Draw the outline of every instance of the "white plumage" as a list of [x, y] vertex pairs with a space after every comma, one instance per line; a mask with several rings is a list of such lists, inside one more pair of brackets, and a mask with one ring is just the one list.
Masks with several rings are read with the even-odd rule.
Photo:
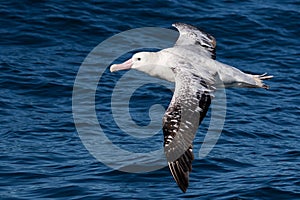
[[[172, 25], [177, 28], [180, 34], [178, 39], [173, 47], [162, 50], [158, 52], [141, 52], [134, 54], [132, 58], [121, 64], [111, 65], [110, 72], [127, 69], [135, 69], [146, 73], [152, 76], [158, 77], [175, 83], [175, 90], [169, 106], [163, 118], [163, 127], [165, 152], [170, 170], [176, 182], [184, 193], [189, 185], [189, 173], [192, 168], [192, 162], [194, 158], [193, 151], [193, 140], [198, 127], [205, 116], [210, 105], [214, 90], [219, 86], [232, 87], [251, 87], [268, 89], [268, 86], [263, 83], [262, 80], [269, 79], [273, 76], [247, 74], [231, 66], [222, 63], [215, 60], [216, 56], [215, 53], [216, 41], [214, 37], [190, 25], [182, 23], [176, 23]], [[223, 84], [218, 84], [220, 80]]]

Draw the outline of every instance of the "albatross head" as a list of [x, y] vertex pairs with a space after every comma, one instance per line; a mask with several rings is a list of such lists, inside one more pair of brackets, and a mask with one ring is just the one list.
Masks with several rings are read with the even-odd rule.
[[150, 52], [141, 52], [134, 54], [130, 59], [121, 64], [115, 64], [110, 67], [110, 71], [113, 72], [121, 70], [134, 69], [145, 72], [147, 73], [150, 69], [151, 71], [150, 66], [152, 62], [153, 64], [155, 60], [153, 59], [154, 55], [154, 53]]
[[151, 76], [160, 78], [169, 81], [174, 82], [174, 74], [165, 62], [166, 61], [165, 56], [163, 59], [160, 55], [159, 52], [141, 52], [134, 54], [130, 59], [121, 64], [114, 64], [110, 67], [110, 71], [113, 72], [121, 70], [134, 69], [145, 73]]

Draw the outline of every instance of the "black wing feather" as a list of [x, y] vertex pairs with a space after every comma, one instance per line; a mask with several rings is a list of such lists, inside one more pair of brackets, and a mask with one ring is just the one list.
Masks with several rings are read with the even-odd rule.
[[[211, 97], [207, 86], [204, 80], [189, 73], [175, 73], [175, 78], [183, 84], [184, 90], [187, 94], [183, 93], [183, 88], [176, 88], [171, 102], [164, 116], [163, 121], [164, 145], [169, 168], [176, 182], [182, 191], [186, 193], [189, 183], [189, 173], [192, 169], [192, 161], [194, 160], [193, 145], [192, 145], [194, 137], [199, 125], [205, 116], [211, 103]], [[198, 88], [193, 94], [187, 85]], [[187, 109], [187, 105], [190, 109]]]
[[195, 47], [199, 46], [200, 47], [205, 50], [208, 51], [212, 59], [216, 59], [216, 41], [214, 37], [208, 33], [204, 32], [204, 31], [197, 28], [188, 24], [180, 23], [174, 23], [173, 26], [177, 28], [180, 34], [180, 35], [175, 45], [177, 46], [182, 45], [186, 46], [188, 45], [192, 45]]

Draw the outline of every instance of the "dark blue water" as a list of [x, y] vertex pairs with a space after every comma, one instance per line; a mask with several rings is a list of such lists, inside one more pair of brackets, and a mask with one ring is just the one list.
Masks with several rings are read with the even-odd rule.
[[[1, 1], [0, 6], [0, 142], [0, 199], [37, 199], [41, 198], [56, 199], [145, 199], [182, 199], [186, 198], [205, 199], [300, 199], [300, 104], [300, 78], [300, 2], [291, 0], [283, 1], [201, 1], [112, 1], [27, 1]], [[116, 34], [130, 29], [149, 26], [156, 27], [168, 27], [175, 22], [185, 22], [200, 27], [215, 36], [217, 40], [217, 59], [247, 72], [262, 74], [267, 71], [275, 77], [267, 83], [272, 87], [269, 91], [258, 89], [227, 89], [227, 114], [224, 128], [219, 141], [211, 153], [203, 159], [196, 159], [193, 163], [193, 171], [190, 177], [190, 186], [186, 194], [181, 193], [166, 167], [157, 171], [145, 173], [126, 173], [112, 169], [97, 160], [86, 150], [77, 133], [72, 114], [72, 93], [74, 81], [81, 64], [90, 51], [101, 42]], [[142, 98], [146, 103], [140, 103], [136, 111], [132, 111], [137, 124], [144, 126], [141, 116], [148, 120], [148, 113], [142, 114], [143, 106], [155, 99], [170, 99], [170, 92], [167, 88], [158, 93], [157, 87], [143, 87], [145, 95], [132, 97], [132, 101]], [[157, 136], [152, 148], [160, 148], [162, 144], [162, 137]], [[195, 148], [199, 149], [202, 137], [201, 128], [195, 143]], [[135, 140], [130, 140], [127, 145], [133, 145]], [[121, 146], [126, 146], [126, 141], [119, 142]], [[208, 119], [202, 125], [207, 128]], [[111, 130], [117, 135], [119, 130]], [[150, 95], [150, 99], [145, 98], [146, 94]], [[101, 110], [106, 110], [104, 103]], [[107, 92], [110, 86], [106, 84]]]

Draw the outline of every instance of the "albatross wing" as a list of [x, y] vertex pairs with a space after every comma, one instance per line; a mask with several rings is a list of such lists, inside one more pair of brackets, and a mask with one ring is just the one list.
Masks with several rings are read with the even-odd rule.
[[205, 80], [192, 71], [189, 63], [181, 63], [179, 67], [171, 68], [175, 75], [175, 91], [170, 104], [163, 118], [164, 148], [170, 170], [176, 182], [183, 192], [185, 192], [189, 184], [189, 173], [192, 169], [192, 162], [194, 159], [193, 150], [192, 152], [193, 147], [192, 143], [200, 123], [207, 113], [211, 100], [212, 87], [210, 87], [212, 80]]
[[216, 42], [215, 38], [211, 35], [193, 26], [187, 24], [181, 23], [175, 23], [171, 26], [176, 27], [180, 34], [178, 39], [175, 44], [175, 46], [188, 46], [192, 45], [194, 49], [198, 46], [201, 49], [207, 51], [209, 56], [213, 59], [216, 59]]
[[221, 86], [230, 87], [230, 86], [241, 87], [255, 87], [269, 89], [262, 81], [272, 78], [272, 76], [247, 74], [233, 67], [214, 60], [216, 57], [215, 53], [216, 41], [214, 37], [209, 34], [194, 27], [183, 23], [176, 23], [172, 25], [177, 28], [179, 32], [179, 37], [174, 47], [165, 49], [158, 52], [141, 52], [137, 53], [130, 59], [122, 64], [111, 66], [111, 71], [115, 71], [125, 69], [135, 69], [146, 73], [175, 83], [175, 91], [170, 104], [163, 118], [164, 149], [170, 170], [176, 182], [184, 193], [189, 185], [189, 174], [192, 169], [192, 161], [194, 160], [193, 149], [193, 141], [199, 125], [205, 116], [211, 103], [212, 93], [215, 89], [214, 86], [218, 86], [217, 82], [222, 81]]

